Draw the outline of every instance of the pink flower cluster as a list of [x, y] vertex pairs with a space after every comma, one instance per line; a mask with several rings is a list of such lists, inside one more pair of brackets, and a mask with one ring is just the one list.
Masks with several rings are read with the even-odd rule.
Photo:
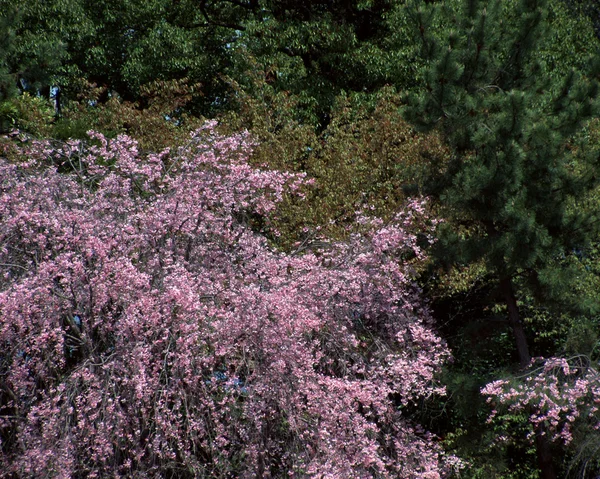
[[[600, 429], [600, 374], [589, 362], [588, 358], [576, 357], [569, 360], [562, 358], [539, 358], [535, 363], [539, 364], [524, 376], [513, 381], [503, 380], [494, 381], [483, 388], [482, 394], [489, 396], [488, 402], [507, 408], [508, 412], [524, 411], [530, 413], [529, 420], [534, 427], [541, 425], [553, 441], [559, 441], [568, 445], [573, 439], [573, 428], [578, 421], [585, 421], [596, 429]], [[490, 420], [499, 414], [498, 409], [493, 409]]]
[[91, 132], [92, 146], [73, 141], [59, 146], [35, 142], [24, 164], [0, 163], [0, 433], [4, 470], [15, 477], [188, 477], [441, 478], [457, 461], [445, 455], [436, 440], [401, 414], [401, 406], [443, 390], [434, 380], [449, 351], [436, 334], [404, 257], [423, 258], [414, 229], [421, 205], [416, 201], [388, 225], [374, 221], [366, 233], [352, 237], [348, 242], [304, 249], [304, 254], [286, 254], [271, 248], [251, 219], [261, 217], [268, 228], [268, 216], [285, 194], [300, 194], [308, 181], [301, 175], [252, 168], [247, 161], [252, 145], [245, 134], [221, 137], [210, 123], [192, 135], [188, 145], [176, 151], [140, 155], [134, 140], [125, 136], [110, 140]]

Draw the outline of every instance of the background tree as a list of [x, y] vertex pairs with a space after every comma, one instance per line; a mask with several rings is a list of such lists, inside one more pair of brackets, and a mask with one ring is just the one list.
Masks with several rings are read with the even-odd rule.
[[7, 62], [8, 56], [12, 46], [14, 34], [13, 27], [14, 20], [8, 15], [5, 15], [0, 18], [0, 97], [0, 132], [7, 131], [11, 125], [14, 112], [7, 100], [15, 96], [17, 92], [16, 81], [10, 70], [9, 66]]
[[[435, 128], [442, 132], [452, 149], [452, 158], [445, 172], [431, 179], [430, 192], [440, 199], [450, 217], [462, 228], [448, 228], [440, 241], [438, 254], [444, 261], [468, 264], [483, 262], [495, 279], [506, 308], [521, 368], [527, 367], [531, 359], [531, 352], [515, 292], [515, 283], [539, 297], [551, 295], [567, 287], [565, 275], [557, 271], [555, 259], [588, 243], [596, 231], [596, 212], [584, 207], [584, 203], [598, 183], [594, 172], [600, 162], [597, 149], [576, 132], [597, 113], [597, 70], [572, 70], [559, 76], [541, 54], [551, 31], [547, 3], [535, 1], [511, 2], [465, 2], [415, 9], [415, 17], [423, 42], [423, 53], [430, 62], [425, 74], [426, 88], [423, 93], [411, 95], [406, 113], [414, 122], [427, 129]], [[555, 477], [549, 452], [538, 428], [538, 458], [543, 477]], [[431, 18], [440, 15], [449, 21], [447, 37], [433, 31]], [[577, 148], [581, 155], [576, 162], [572, 149]]]
[[64, 98], [76, 99], [80, 78], [132, 102], [142, 100], [140, 87], [149, 82], [188, 79], [193, 84], [202, 83], [202, 91], [187, 106], [188, 111], [211, 116], [220, 111], [239, 108], [232, 82], [241, 85], [245, 91], [256, 94], [255, 75], [262, 75], [275, 92], [287, 92], [298, 97], [296, 116], [300, 121], [325, 128], [335, 97], [344, 90], [367, 96], [386, 84], [395, 81], [414, 86], [416, 58], [407, 18], [401, 16], [403, 1], [335, 2], [310, 1], [299, 4], [283, 1], [180, 1], [155, 0], [143, 4], [136, 2], [57, 0], [46, 2], [12, 2], [2, 0], [0, 8], [19, 8], [20, 15], [17, 30], [18, 47], [11, 55], [14, 64], [18, 59], [46, 57], [50, 49], [61, 55], [59, 65], [47, 63], [42, 71], [32, 70], [27, 72], [28, 85], [33, 89], [60, 86]]
[[21, 110], [14, 100], [21, 91], [33, 90], [47, 84], [54, 68], [60, 64], [62, 51], [59, 44], [54, 45], [43, 38], [39, 38], [37, 42], [31, 45], [25, 46], [27, 39], [22, 36], [20, 30], [22, 19], [21, 11], [14, 5], [10, 3], [6, 5], [0, 5], [1, 10], [0, 17], [0, 131], [7, 131], [17, 126], [16, 122]]
[[[468, 263], [483, 259], [497, 276], [513, 322], [521, 367], [528, 365], [530, 356], [519, 326], [518, 313], [512, 295], [512, 281], [515, 276], [528, 277], [538, 286], [544, 285], [544, 270], [554, 258], [589, 240], [595, 218], [592, 211], [577, 207], [597, 185], [593, 170], [597, 161], [596, 151], [573, 134], [596, 113], [597, 82], [595, 78], [572, 71], [559, 83], [553, 83], [536, 56], [536, 47], [548, 30], [544, 6], [535, 2], [519, 5], [516, 16], [522, 18], [522, 25], [500, 28], [501, 7], [497, 4], [486, 5], [469, 2], [454, 17], [461, 27], [459, 33], [451, 36], [447, 47], [441, 47], [432, 36], [424, 37], [424, 47], [433, 55], [426, 93], [412, 96], [406, 113], [422, 127], [440, 129], [453, 149], [453, 159], [443, 174], [432, 179], [431, 191], [442, 198], [450, 213], [470, 227], [462, 236], [448, 232], [440, 247], [457, 261]], [[576, 165], [571, 151], [573, 142], [589, 155], [579, 158], [589, 162]]]
[[8, 56], [13, 46], [14, 38], [14, 18], [7, 11], [0, 19], [0, 36], [1, 40], [0, 49], [0, 101], [4, 102], [7, 99], [15, 95], [17, 89], [16, 86], [16, 80], [13, 75], [10, 74], [9, 67], [7, 63]]

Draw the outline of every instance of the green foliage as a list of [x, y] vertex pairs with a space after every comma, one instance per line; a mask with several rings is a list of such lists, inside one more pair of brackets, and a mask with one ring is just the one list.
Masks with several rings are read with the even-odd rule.
[[15, 119], [18, 114], [15, 107], [9, 100], [15, 96], [18, 92], [16, 85], [16, 79], [10, 70], [8, 59], [14, 44], [14, 28], [16, 11], [7, 8], [4, 13], [0, 15], [0, 133], [8, 131], [14, 127]]
[[17, 91], [16, 84], [16, 80], [11, 73], [8, 63], [8, 59], [11, 52], [14, 47], [14, 26], [16, 22], [16, 12], [12, 9], [7, 9], [0, 16], [0, 102], [3, 102], [15, 95]]
[[18, 115], [18, 111], [16, 107], [13, 102], [5, 101], [0, 103], [0, 133], [4, 133], [9, 131], [13, 129], [15, 125]]
[[318, 193], [310, 201], [313, 212], [312, 225], [322, 225], [330, 234], [334, 233], [328, 225], [333, 224], [334, 229], [350, 225], [354, 222], [356, 211], [368, 206], [379, 216], [386, 218], [400, 209], [407, 196], [414, 196], [422, 194], [421, 186], [430, 169], [435, 168], [447, 161], [447, 151], [436, 134], [420, 135], [405, 122], [399, 112], [399, 96], [391, 89], [382, 91], [374, 108], [355, 106], [353, 97], [339, 97], [332, 113], [332, 121], [320, 137], [321, 142], [307, 160], [306, 170], [318, 183]]
[[547, 3], [547, 21], [551, 26], [541, 45], [538, 59], [545, 64], [544, 69], [553, 81], [559, 81], [567, 75], [571, 69], [582, 72], [589, 68], [590, 58], [597, 54], [598, 42], [593, 26], [589, 19], [583, 15], [569, 10], [563, 1], [552, 1]]
[[[429, 178], [427, 191], [440, 201], [442, 214], [447, 218], [436, 252], [443, 267], [429, 276], [437, 281], [429, 286], [438, 297], [434, 305], [438, 317], [448, 321], [443, 328], [458, 362], [449, 372], [448, 385], [457, 381], [475, 393], [477, 386], [459, 381], [464, 374], [472, 374], [482, 383], [515, 371], [515, 361], [526, 365], [531, 354], [548, 356], [593, 347], [595, 334], [598, 329], [597, 275], [591, 274], [581, 256], [597, 240], [597, 172], [600, 156], [591, 121], [598, 112], [597, 58], [590, 56], [597, 48], [589, 23], [570, 15], [559, 2], [517, 1], [499, 2], [449, 1], [414, 8], [415, 32], [422, 40], [421, 52], [428, 64], [421, 73], [427, 87], [410, 93], [405, 114], [420, 130], [440, 132], [450, 148], [450, 161]], [[455, 446], [474, 461], [473, 477], [531, 477], [536, 468], [534, 451], [525, 451], [527, 418], [505, 416], [503, 423], [488, 425], [478, 417], [486, 407], [464, 408], [469, 398], [456, 395], [448, 410], [448, 424], [439, 426], [454, 431], [464, 423], [468, 432]], [[520, 453], [503, 446], [469, 447], [469, 442], [482, 445], [487, 434], [498, 437], [502, 426], [512, 448], [519, 444]], [[512, 456], [517, 458], [514, 465], [492, 466], [494, 459]], [[565, 453], [554, 452], [554, 466], [560, 470], [562, 460], [569, 461]], [[546, 464], [543, 474], [552, 478], [551, 465]]]
[[[7, 0], [0, 0], [0, 16], [4, 22], [8, 21], [11, 26], [10, 48], [5, 53], [4, 61], [9, 74], [13, 77], [14, 86], [19, 85], [21, 89], [35, 93], [40, 90], [49, 88], [67, 58], [66, 47], [71, 36], [82, 30], [83, 25], [77, 21], [78, 10], [75, 2], [68, 0], [55, 0], [48, 2], [31, 2]], [[60, 27], [61, 31], [55, 31]]]
[[52, 125], [52, 136], [65, 140], [69, 138], [88, 138], [87, 132], [91, 129], [101, 132], [109, 137], [114, 137], [120, 134], [135, 135], [141, 150], [160, 151], [166, 148], [175, 148], [184, 144], [189, 140], [189, 130], [202, 125], [202, 119], [191, 117], [181, 112], [182, 108], [192, 100], [199, 85], [189, 85], [186, 79], [176, 81], [156, 81], [141, 87], [141, 102], [129, 102], [114, 96], [104, 103], [98, 102], [98, 98], [105, 96], [105, 89], [86, 84], [81, 86], [81, 94], [84, 101], [68, 103], [61, 118]]
[[48, 134], [51, 130], [51, 123], [53, 122], [55, 113], [53, 105], [47, 99], [37, 96], [33, 96], [26, 92], [13, 100], [12, 102], [16, 109], [17, 113], [14, 125], [17, 129], [25, 130], [36, 136], [43, 136]]
[[[475, 6], [476, 2], [466, 2], [455, 14], [461, 29], [448, 32], [448, 44], [444, 46], [432, 35], [424, 35], [424, 43], [431, 55], [431, 64], [426, 73], [428, 89], [424, 94], [411, 96], [407, 116], [423, 127], [441, 129], [453, 150], [453, 158], [447, 170], [433, 179], [431, 192], [442, 199], [450, 215], [471, 226], [466, 237], [460, 237], [454, 228], [448, 228], [442, 245], [444, 258], [468, 263], [482, 259], [501, 277], [510, 277], [525, 271], [533, 275], [566, 250], [584, 244], [594, 220], [592, 212], [572, 207], [595, 187], [597, 181], [592, 176], [574, 171], [572, 154], [566, 146], [569, 139], [597, 110], [597, 82], [572, 71], [559, 80], [547, 74], [548, 65], [539, 60], [538, 54], [550, 30], [543, 5], [523, 3], [515, 6], [512, 16], [522, 20], [506, 25], [502, 20], [504, 14], [498, 1]], [[595, 155], [588, 155], [588, 168], [595, 168], [597, 161]], [[579, 146], [583, 149], [589, 148], [583, 139]]]
[[218, 93], [218, 72], [225, 69], [223, 44], [232, 38], [232, 33], [223, 34], [218, 28], [204, 25], [202, 14], [191, 1], [177, 2], [158, 0], [147, 2], [101, 0], [93, 3], [81, 0], [17, 1], [0, 0], [0, 11], [10, 5], [19, 9], [17, 48], [13, 49], [8, 60], [10, 71], [27, 81], [27, 88], [44, 91], [57, 84], [70, 99], [76, 98], [80, 78], [115, 92], [125, 99], [131, 101], [140, 99], [142, 85], [159, 80], [174, 80], [188, 77], [203, 81], [205, 90], [212, 102]]
[[48, 100], [37, 96], [33, 96], [26, 92], [22, 94], [4, 102], [0, 103], [0, 120], [1, 124], [0, 131], [7, 132], [14, 129], [23, 130], [28, 132], [36, 136], [42, 136], [48, 134], [51, 130], [51, 124], [54, 119], [54, 107]]
[[227, 132], [246, 127], [258, 142], [252, 158], [253, 163], [272, 168], [305, 172], [315, 180], [315, 185], [306, 191], [307, 199], [287, 198], [279, 209], [274, 225], [280, 235], [273, 238], [280, 247], [289, 248], [316, 233], [338, 238], [345, 238], [355, 226], [356, 213], [368, 207], [372, 214], [388, 219], [401, 209], [407, 196], [417, 196], [422, 193], [422, 184], [432, 168], [442, 168], [447, 159], [448, 152], [437, 134], [418, 134], [402, 117], [399, 110], [400, 95], [391, 88], [381, 90], [373, 102], [363, 102], [364, 97], [357, 95], [341, 95], [337, 97], [330, 124], [318, 135], [311, 126], [299, 122], [295, 116], [298, 100], [296, 96], [274, 92], [269, 84], [263, 84], [262, 98], [258, 99], [240, 93], [241, 111], [223, 116], [222, 128]]
[[583, 16], [587, 17], [592, 25], [593, 25], [596, 36], [600, 38], [600, 5], [594, 0], [565, 0], [564, 2], [569, 8], [572, 13], [577, 16]]
[[103, 0], [88, 2], [82, 0], [16, 1], [0, 0], [0, 7], [15, 7], [19, 9], [17, 47], [10, 53], [7, 65], [10, 74], [27, 80], [27, 88], [46, 91], [52, 85], [60, 86], [64, 95], [74, 100], [80, 78], [117, 93], [126, 101], [140, 101], [142, 85], [155, 81], [189, 79], [191, 83], [202, 83], [202, 91], [187, 106], [188, 111], [211, 116], [241, 105], [232, 81], [251, 95], [260, 94], [256, 89], [256, 74], [261, 75], [277, 94], [285, 92], [297, 99], [296, 111], [300, 121], [322, 129], [327, 126], [336, 97], [344, 91], [370, 95], [388, 83], [405, 89], [417, 84], [417, 45], [410, 32], [410, 19], [403, 1], [301, 2], [256, 0], [245, 3], [222, 0], [195, 2], [191, 0], [178, 1], [154, 0], [148, 2]]
[[348, 2], [332, 2], [314, 1], [298, 3], [282, 0], [271, 2], [264, 17], [254, 16], [242, 38], [246, 45], [242, 51], [245, 57], [252, 56], [259, 63], [275, 89], [279, 91], [288, 91], [300, 98], [307, 115], [306, 120], [323, 128], [330, 122], [330, 111], [334, 106], [337, 96], [343, 92], [373, 93], [386, 84], [393, 83], [405, 87], [415, 83], [414, 69], [409, 66], [415, 58], [414, 41], [411, 37], [403, 2], [396, 1]]

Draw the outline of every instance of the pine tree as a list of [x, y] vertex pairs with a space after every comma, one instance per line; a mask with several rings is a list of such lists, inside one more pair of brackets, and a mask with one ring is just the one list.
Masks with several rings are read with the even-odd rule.
[[[439, 257], [450, 263], [467, 264], [483, 261], [494, 276], [507, 310], [521, 368], [526, 368], [532, 359], [515, 292], [516, 278], [533, 293], [549, 294], [561, 277], [551, 267], [558, 257], [583, 245], [596, 233], [596, 217], [580, 205], [598, 184], [594, 169], [600, 164], [598, 153], [587, 142], [581, 128], [598, 112], [597, 60], [590, 57], [588, 70], [556, 70], [542, 55], [552, 32], [548, 19], [549, 5], [544, 0], [498, 1], [458, 0], [414, 9], [414, 20], [422, 41], [422, 53], [427, 64], [424, 74], [426, 90], [408, 97], [407, 117], [420, 128], [441, 130], [452, 149], [452, 158], [446, 169], [430, 181], [429, 192], [441, 201], [453, 219], [453, 228], [448, 228], [439, 244]], [[538, 464], [543, 478], [556, 478], [543, 430], [537, 429]]]

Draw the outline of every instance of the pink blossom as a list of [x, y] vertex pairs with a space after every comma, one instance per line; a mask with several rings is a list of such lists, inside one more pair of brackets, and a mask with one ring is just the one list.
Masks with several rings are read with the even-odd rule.
[[[424, 214], [422, 200], [414, 201], [389, 224], [364, 216], [363, 233], [324, 249], [316, 247], [303, 254], [285, 254], [270, 247], [264, 237], [252, 230], [249, 217], [260, 214], [268, 225], [269, 215], [286, 194], [300, 194], [311, 183], [302, 175], [252, 168], [247, 161], [253, 143], [246, 134], [221, 137], [209, 122], [180, 150], [141, 155], [134, 140], [124, 136], [111, 140], [91, 131], [99, 147], [71, 141], [54, 147], [43, 142], [32, 146], [29, 163], [14, 166], [0, 160], [0, 262], [9, 269], [0, 278], [0, 365], [10, 412], [0, 423], [2, 437], [12, 437], [5, 460], [7, 473], [20, 477], [155, 477], [185, 472], [198, 477], [260, 477], [268, 471], [281, 477], [364, 478], [370, 477], [439, 478], [460, 463], [444, 453], [434, 438], [400, 414], [398, 406], [444, 391], [434, 380], [450, 353], [433, 330], [431, 317], [412, 281], [414, 262], [425, 258], [415, 239]], [[52, 165], [57, 161], [73, 172], [63, 175]], [[408, 250], [416, 260], [410, 264], [402, 260]]]
[[[482, 389], [482, 394], [488, 396], [488, 401], [507, 407], [509, 411], [530, 411], [529, 421], [534, 425], [543, 424], [553, 440], [567, 444], [573, 439], [572, 430], [578, 420], [585, 420], [597, 429], [600, 425], [600, 416], [597, 409], [592, 405], [600, 401], [600, 374], [585, 358], [576, 357], [569, 360], [565, 358], [539, 358], [526, 375], [513, 381], [501, 380], [490, 383]], [[500, 414], [495, 408], [490, 415], [490, 420]]]

